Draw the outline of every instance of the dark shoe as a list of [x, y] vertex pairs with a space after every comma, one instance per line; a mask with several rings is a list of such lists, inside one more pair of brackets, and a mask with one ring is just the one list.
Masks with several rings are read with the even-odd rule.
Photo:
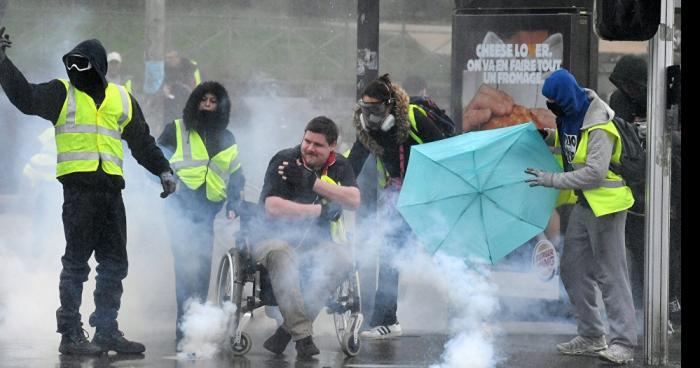
[[111, 331], [105, 332], [100, 331], [96, 332], [92, 342], [100, 347], [103, 352], [114, 351], [121, 354], [139, 354], [145, 352], [145, 346], [140, 343], [127, 340], [122, 332], [118, 330]]
[[59, 349], [59, 353], [70, 355], [98, 355], [102, 353], [102, 349], [98, 346], [90, 342], [87, 338], [89, 336], [86, 331], [79, 327], [70, 331], [63, 333]]
[[263, 347], [269, 351], [278, 355], [283, 353], [290, 341], [292, 337], [284, 328], [280, 326], [275, 332], [272, 336], [271, 336], [264, 342]]
[[297, 341], [296, 344], [297, 357], [304, 359], [310, 359], [311, 357], [320, 353], [319, 349], [315, 345], [311, 336], [309, 336], [304, 338]]

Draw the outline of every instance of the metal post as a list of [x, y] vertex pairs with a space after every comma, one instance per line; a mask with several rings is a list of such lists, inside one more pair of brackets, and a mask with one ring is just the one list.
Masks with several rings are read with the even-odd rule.
[[365, 85], [378, 77], [378, 71], [379, 59], [378, 55], [379, 39], [379, 0], [358, 0], [357, 53], [357, 99], [361, 98], [360, 94]]
[[673, 38], [674, 4], [673, 0], [661, 0], [661, 23], [657, 32], [650, 42], [649, 65], [647, 143], [647, 183], [645, 257], [645, 285], [644, 298], [645, 302], [644, 349], [646, 363], [652, 365], [665, 365], [668, 359], [668, 298], [669, 274], [670, 201], [671, 139], [666, 117], [667, 113], [666, 98], [667, 93], [666, 68], [673, 63]]
[[[361, 98], [361, 93], [367, 84], [378, 77], [379, 57], [379, 0], [357, 0], [357, 64], [356, 99]], [[373, 232], [364, 229], [370, 229], [376, 219], [377, 203], [377, 171], [375, 167], [375, 155], [370, 155], [358, 176], [358, 185], [361, 192], [362, 202], [356, 214], [356, 244], [367, 244], [371, 241]], [[363, 275], [361, 280], [362, 288], [366, 291], [362, 297], [362, 309], [367, 313], [372, 313], [374, 292], [377, 286], [377, 264], [368, 262], [360, 265]], [[365, 318], [365, 323], [369, 323], [369, 318]], [[368, 254], [367, 259], [372, 258]]]

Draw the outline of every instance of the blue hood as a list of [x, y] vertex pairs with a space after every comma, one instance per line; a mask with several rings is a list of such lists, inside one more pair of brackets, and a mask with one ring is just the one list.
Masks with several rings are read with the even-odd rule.
[[566, 115], [557, 117], [558, 128], [563, 130], [567, 134], [573, 135], [578, 133], [581, 128], [585, 116], [590, 104], [588, 97], [584, 89], [580, 87], [572, 74], [567, 69], [559, 69], [553, 73], [546, 79], [542, 88], [542, 94], [547, 98], [557, 103], [563, 110]]
[[587, 96], [583, 88], [580, 87], [572, 74], [567, 69], [559, 69], [550, 75], [545, 81], [542, 90], [542, 94], [547, 98], [554, 101], [561, 106], [567, 116], [574, 116], [585, 112], [589, 104]]

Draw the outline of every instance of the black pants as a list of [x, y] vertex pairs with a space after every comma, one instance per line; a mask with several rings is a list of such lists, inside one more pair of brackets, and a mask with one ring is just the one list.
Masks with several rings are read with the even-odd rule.
[[60, 277], [59, 292], [61, 305], [56, 313], [57, 317], [58, 332], [63, 333], [79, 327], [81, 320], [80, 309], [83, 284], [87, 280], [90, 269], [87, 262], [94, 252], [97, 263], [96, 287], [94, 293], [95, 310], [89, 318], [89, 324], [99, 331], [109, 331], [119, 328], [116, 321], [123, 289], [122, 280], [126, 277], [128, 268], [126, 245], [126, 220], [123, 202], [120, 190], [111, 190], [107, 191], [72, 187], [64, 187], [63, 221], [66, 243], [65, 253], [61, 260], [63, 267]]

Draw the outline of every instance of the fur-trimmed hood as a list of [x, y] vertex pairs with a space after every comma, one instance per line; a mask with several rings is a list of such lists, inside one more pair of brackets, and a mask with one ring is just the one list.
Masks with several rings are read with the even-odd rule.
[[[217, 130], [226, 129], [229, 123], [231, 104], [227, 91], [220, 83], [213, 81], [206, 81], [197, 86], [190, 95], [183, 110], [183, 117], [184, 123], [187, 129], [193, 129], [197, 130], [204, 129], [212, 129]], [[206, 123], [206, 126], [200, 126], [198, 119], [198, 114], [199, 104], [202, 98], [207, 93], [212, 93], [217, 97], [218, 101], [215, 120]]]
[[[395, 100], [395, 104], [391, 112], [395, 118], [395, 126], [389, 132], [393, 132], [396, 136], [396, 141], [400, 144], [404, 143], [409, 138], [410, 124], [408, 118], [409, 96], [404, 89], [398, 85], [392, 84], [392, 95]], [[353, 124], [356, 130], [359, 139], [362, 144], [374, 154], [378, 156], [382, 156], [384, 152], [384, 148], [372, 136], [369, 131], [363, 129], [360, 120], [361, 109], [356, 105], [353, 116]], [[372, 134], [382, 134], [383, 132], [379, 131]]]

